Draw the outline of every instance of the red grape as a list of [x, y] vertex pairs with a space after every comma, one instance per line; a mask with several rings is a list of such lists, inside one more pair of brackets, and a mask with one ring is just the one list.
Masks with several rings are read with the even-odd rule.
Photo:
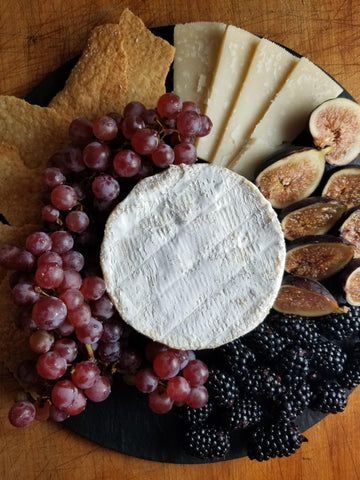
[[181, 111], [182, 107], [182, 101], [180, 97], [171, 91], [170, 93], [166, 93], [161, 96], [158, 100], [157, 105], [157, 109], [160, 116], [172, 119], [176, 118]]
[[184, 377], [180, 376], [176, 376], [168, 380], [167, 388], [166, 390], [167, 394], [172, 400], [181, 402], [186, 400], [190, 394], [191, 388], [189, 383]]
[[180, 367], [180, 361], [175, 351], [167, 350], [166, 351], [162, 351], [158, 353], [154, 359], [153, 363], [153, 367], [155, 372], [159, 377], [163, 379], [167, 379], [171, 378], [175, 376], [179, 373]]
[[88, 398], [94, 402], [101, 402], [105, 400], [109, 396], [111, 392], [111, 385], [107, 377], [102, 376], [98, 376], [95, 381], [92, 387], [85, 389], [85, 393]]
[[148, 396], [148, 403], [150, 408], [154, 413], [159, 414], [163, 414], [168, 413], [171, 409], [174, 403], [172, 399], [167, 395], [165, 390], [163, 390], [158, 388], [152, 392]]
[[51, 202], [54, 206], [56, 208], [60, 210], [64, 210], [65, 211], [70, 210], [76, 205], [77, 201], [77, 196], [75, 191], [72, 186], [66, 185], [58, 185], [52, 190], [51, 195]]
[[33, 420], [35, 419], [36, 411], [34, 404], [28, 401], [21, 401], [13, 404], [9, 412], [8, 418], [11, 424], [16, 427], [25, 427], [32, 423]]
[[75, 118], [71, 123], [69, 127], [69, 135], [72, 141], [79, 146], [83, 147], [91, 141], [93, 133], [92, 128], [92, 124], [89, 120], [82, 118]]
[[56, 382], [52, 390], [51, 395], [51, 399], [54, 405], [60, 409], [63, 409], [70, 406], [74, 401], [78, 395], [78, 390], [72, 381], [65, 379]]
[[41, 329], [48, 330], [52, 330], [60, 326], [60, 325], [65, 319], [67, 314], [67, 310], [65, 304], [59, 298], [52, 296], [44, 296], [37, 301], [33, 307], [32, 312], [32, 317], [36, 325]]
[[86, 166], [92, 170], [100, 171], [108, 168], [110, 160], [111, 152], [110, 148], [106, 145], [97, 141], [94, 141], [88, 144], [87, 144], [83, 151], [83, 160]]
[[45, 379], [50, 380], [56, 380], [62, 377], [66, 371], [67, 367], [67, 363], [65, 358], [60, 356], [57, 352], [49, 351], [39, 356], [36, 364], [39, 375]]
[[139, 173], [141, 166], [141, 157], [136, 153], [131, 150], [125, 149], [116, 154], [113, 161], [113, 166], [115, 171], [119, 176], [124, 177], [132, 177]]
[[95, 381], [100, 374], [100, 370], [94, 362], [90, 360], [86, 360], [88, 361], [83, 361], [76, 364], [73, 369], [72, 376], [71, 374], [72, 382], [79, 388], [84, 389], [92, 387], [94, 385]]
[[138, 390], [144, 393], [148, 393], [152, 392], [156, 389], [158, 385], [159, 379], [156, 375], [151, 368], [143, 368], [138, 371], [135, 376], [135, 385]]
[[118, 131], [118, 127], [116, 121], [112, 117], [104, 115], [99, 117], [94, 121], [93, 126], [93, 132], [96, 138], [102, 141], [109, 141], [114, 139], [117, 135]]

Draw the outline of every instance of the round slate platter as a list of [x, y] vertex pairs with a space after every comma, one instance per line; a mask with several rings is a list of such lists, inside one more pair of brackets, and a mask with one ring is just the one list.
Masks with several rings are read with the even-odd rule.
[[[112, 388], [112, 392], [108, 399], [100, 403], [94, 403], [89, 401], [84, 412], [63, 422], [65, 427], [85, 438], [102, 446], [134, 457], [161, 462], [184, 464], [197, 464], [222, 461], [246, 456], [246, 449], [243, 434], [239, 432], [232, 434], [231, 449], [225, 458], [217, 460], [202, 460], [188, 455], [184, 452], [181, 442], [183, 425], [174, 409], [166, 415], [156, 415], [149, 410], [147, 403], [147, 396], [139, 392], [134, 388], [124, 383], [120, 377], [116, 377]], [[47, 106], [56, 93], [62, 89], [71, 70], [78, 60], [77, 56], [65, 64], [48, 76], [33, 89], [26, 98], [28, 102], [42, 106]], [[324, 414], [307, 409], [296, 421], [303, 433], [326, 416]], [[173, 44], [173, 26], [167, 26], [152, 29], [153, 33], [163, 37]], [[304, 131], [294, 143], [300, 145], [306, 145], [309, 141], [308, 132]], [[167, 90], [171, 90], [172, 84], [172, 72], [170, 71], [167, 81]], [[348, 92], [344, 91], [341, 96], [353, 99]], [[297, 52], [291, 52], [298, 56]]]

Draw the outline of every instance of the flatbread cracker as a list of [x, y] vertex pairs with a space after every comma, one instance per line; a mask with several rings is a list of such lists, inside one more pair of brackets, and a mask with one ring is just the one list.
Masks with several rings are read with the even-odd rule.
[[9, 370], [16, 376], [17, 366], [24, 360], [28, 358], [33, 358], [34, 356], [30, 349], [28, 335], [16, 327], [14, 323], [14, 319], [18, 308], [12, 303], [11, 292], [9, 285], [9, 273], [0, 283], [0, 361], [4, 363]]
[[92, 32], [87, 45], [79, 60], [72, 70], [63, 90], [57, 94], [49, 105], [73, 119], [77, 117], [84, 117], [92, 120], [102, 114], [122, 110], [124, 97], [128, 86], [127, 75], [127, 55], [123, 47], [123, 38], [121, 26], [115, 24], [105, 24], [95, 28]]
[[69, 120], [51, 108], [34, 105], [30, 104], [24, 100], [11, 96], [0, 96], [0, 142], [5, 142], [16, 146], [19, 150], [21, 157], [28, 168], [45, 168], [48, 160], [51, 155], [68, 145], [69, 141], [68, 129], [69, 127]]
[[154, 35], [145, 25], [141, 19], [133, 14], [129, 9], [125, 9], [122, 14], [119, 21], [123, 34], [125, 51], [127, 52], [128, 58], [127, 76], [128, 80], [128, 89], [124, 101], [124, 107], [128, 102], [136, 100], [142, 102], [147, 108], [155, 108], [158, 99], [165, 91], [165, 82], [172, 62], [174, 58], [175, 48], [162, 38]]
[[0, 170], [1, 174], [0, 179], [0, 212], [11, 226], [21, 226], [27, 224], [41, 224], [41, 211], [42, 205], [40, 197], [41, 185], [41, 172], [37, 169], [31, 169], [26, 166], [22, 160], [16, 147], [8, 144], [0, 143]]

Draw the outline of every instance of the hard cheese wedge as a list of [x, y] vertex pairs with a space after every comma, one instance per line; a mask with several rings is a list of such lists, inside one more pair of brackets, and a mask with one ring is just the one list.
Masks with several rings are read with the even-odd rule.
[[257, 123], [269, 106], [273, 98], [280, 89], [291, 71], [297, 63], [299, 59], [280, 46], [266, 39], [262, 39], [257, 47], [248, 72], [236, 100], [227, 123], [223, 134], [211, 162], [218, 165], [226, 166], [246, 142]]
[[111, 214], [106, 225], [100, 258], [107, 291], [124, 320], [137, 330], [153, 339], [178, 349], [197, 349], [212, 348], [228, 342], [253, 329], [265, 318], [275, 300], [283, 275], [285, 248], [283, 235], [275, 212], [256, 187], [244, 178], [227, 169], [208, 164], [173, 166], [161, 173], [142, 180]]
[[256, 126], [243, 150], [236, 156], [230, 165], [230, 168], [240, 174], [252, 179], [256, 170], [266, 157], [295, 139], [305, 126], [311, 111], [323, 101], [338, 96], [343, 89], [322, 70], [306, 58], [302, 57], [287, 79], [281, 90], [280, 90], [264, 115]]
[[210, 134], [205, 137], [200, 138], [197, 144], [197, 150], [199, 158], [210, 162], [215, 149], [223, 133], [228, 118], [231, 112], [233, 104], [247, 72], [256, 47], [260, 40], [258, 37], [240, 28], [232, 26], [228, 26], [224, 35], [223, 40], [215, 73], [212, 83], [205, 113], [209, 116], [213, 123], [213, 127]]
[[203, 112], [205, 109], [210, 87], [226, 25], [219, 22], [193, 22], [189, 23], [176, 25], [174, 29], [174, 44], [176, 51], [173, 66], [173, 81], [174, 91], [181, 97], [183, 101], [192, 101], [196, 103]]

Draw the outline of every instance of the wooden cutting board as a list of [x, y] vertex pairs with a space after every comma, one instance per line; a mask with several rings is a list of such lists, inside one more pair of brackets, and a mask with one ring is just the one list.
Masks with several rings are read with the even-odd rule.
[[[0, 2], [0, 94], [24, 96], [49, 73], [82, 50], [89, 32], [95, 25], [110, 21], [116, 22], [123, 8], [127, 6], [150, 27], [200, 20], [211, 20], [231, 23], [280, 43], [309, 58], [327, 71], [360, 102], [360, 77], [359, 73], [360, 53], [360, 4], [351, 0], [319, 2], [304, 0], [281, 2], [277, 0], [175, 0], [171, 2], [164, 0], [135, 0], [131, 2], [103, 0], [92, 1], [74, 0], [67, 2], [55, 0], [25, 2], [20, 0]], [[245, 458], [206, 465], [177, 465], [152, 462], [126, 456], [98, 446], [51, 422], [37, 423], [25, 429], [15, 429], [7, 422], [7, 412], [19, 388], [4, 367], [0, 367], [0, 477], [5, 480], [20, 479], [62, 480], [73, 479], [172, 480], [229, 479], [266, 480], [360, 480], [360, 431], [359, 427], [360, 393], [358, 388], [350, 397], [345, 413], [329, 416], [306, 432], [308, 440], [293, 457], [258, 463]]]

